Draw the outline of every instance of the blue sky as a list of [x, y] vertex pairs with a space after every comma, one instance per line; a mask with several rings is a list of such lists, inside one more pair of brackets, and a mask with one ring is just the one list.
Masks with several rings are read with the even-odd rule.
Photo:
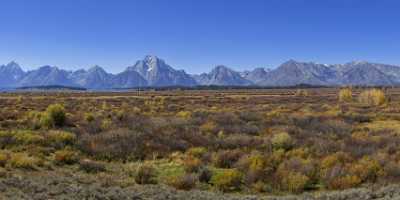
[[164, 59], [171, 65], [191, 73], [207, 72], [216, 65], [223, 64], [238, 70], [250, 69], [256, 67], [274, 67], [289, 59], [304, 61], [315, 61], [321, 63], [341, 63], [353, 60], [365, 60], [400, 65], [400, 1], [394, 0], [1, 0], [0, 21], [0, 63], [6, 63], [14, 59], [26, 69], [32, 69], [45, 64], [53, 65], [68, 69], [86, 68], [97, 64], [112, 72], [118, 72], [148, 54], [154, 54]]

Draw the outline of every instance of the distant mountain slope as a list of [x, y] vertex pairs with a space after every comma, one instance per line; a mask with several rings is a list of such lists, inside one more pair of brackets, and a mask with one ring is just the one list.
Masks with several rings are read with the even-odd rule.
[[331, 68], [325, 65], [312, 63], [299, 62], [291, 60], [284, 63], [276, 69], [267, 74], [264, 80], [258, 82], [260, 85], [273, 86], [286, 86], [302, 84], [321, 85], [336, 85], [336, 72]]
[[263, 68], [255, 68], [254, 70], [250, 71], [246, 71], [241, 73], [241, 76], [247, 80], [248, 80], [257, 85], [263, 82], [267, 77], [271, 70], [267, 70]]
[[251, 81], [247, 80], [241, 76], [239, 72], [234, 71], [225, 66], [219, 65], [214, 68], [210, 73], [204, 73], [200, 75], [194, 77], [199, 85], [219, 85], [223, 86], [230, 85], [240, 86], [245, 85], [250, 85], [254, 84]]
[[104, 69], [99, 66], [96, 65], [88, 70], [80, 70], [73, 72], [70, 76], [70, 78], [74, 84], [87, 88], [96, 89], [109, 88], [113, 86], [109, 83], [111, 83], [114, 77], [114, 75], [107, 73]]
[[365, 62], [352, 62], [342, 65], [335, 65], [334, 67], [337, 72], [337, 82], [343, 85], [393, 85], [399, 83], [400, 79], [399, 80], [400, 68], [398, 67], [390, 66], [388, 65], [376, 64]]
[[136, 62], [135, 65], [128, 67], [123, 72], [116, 74], [109, 73], [99, 66], [95, 66], [87, 70], [67, 71], [56, 67], [48, 66], [44, 66], [34, 70], [24, 72], [16, 62], [10, 62], [9, 64], [0, 66], [0, 88], [6, 89], [11, 88], [28, 86], [50, 86], [55, 85], [73, 87], [82, 87], [90, 89], [128, 88], [139, 87], [193, 86], [200, 85], [235, 86], [248, 86], [252, 85], [263, 86], [291, 86], [303, 84], [332, 86], [337, 85], [400, 85], [400, 66], [365, 62], [351, 62], [343, 64], [329, 65], [310, 62], [300, 62], [293, 60], [289, 60], [273, 70], [267, 70], [263, 68], [256, 68], [252, 70], [242, 72], [238, 72], [222, 65], [216, 66], [211, 72], [198, 75], [190, 75], [182, 70], [177, 70], [165, 63], [165, 61], [155, 56], [146, 56], [145, 58]]
[[113, 88], [124, 88], [143, 87], [148, 86], [148, 82], [137, 72], [132, 70], [125, 70], [125, 71], [120, 73], [115, 76], [114, 77], [111, 84]]
[[69, 73], [71, 73], [56, 67], [47, 66], [43, 66], [36, 70], [30, 71], [26, 73], [26, 74], [18, 83], [19, 86], [36, 86], [55, 85], [72, 86], [76, 86], [76, 84], [70, 79], [69, 78]]

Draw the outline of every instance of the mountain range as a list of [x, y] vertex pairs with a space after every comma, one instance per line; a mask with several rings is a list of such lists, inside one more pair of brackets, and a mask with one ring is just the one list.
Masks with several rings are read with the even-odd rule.
[[400, 84], [400, 66], [372, 63], [364, 61], [330, 65], [311, 62], [299, 62], [294, 60], [290, 60], [284, 63], [275, 69], [255, 68], [255, 70], [239, 72], [225, 66], [219, 65], [213, 68], [211, 72], [197, 75], [192, 75], [187, 73], [183, 70], [177, 70], [167, 64], [164, 60], [154, 56], [147, 56], [143, 59], [138, 61], [133, 65], [128, 67], [123, 71], [117, 74], [109, 73], [99, 66], [95, 66], [86, 70], [82, 69], [74, 71], [70, 71], [51, 66], [43, 66], [37, 69], [29, 71], [25, 71], [15, 62], [0, 66], [0, 88], [9, 88], [33, 86], [40, 86], [57, 85], [77, 87], [82, 87], [90, 89], [102, 89], [123, 88], [146, 87], [183, 86], [209, 85], [232, 86], [290, 86], [302, 84], [329, 86], [354, 85], [364, 85], [368, 86], [379, 85], [387, 86]]

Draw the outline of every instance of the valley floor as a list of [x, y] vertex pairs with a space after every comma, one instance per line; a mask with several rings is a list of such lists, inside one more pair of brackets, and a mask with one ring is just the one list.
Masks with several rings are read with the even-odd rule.
[[116, 186], [112, 184], [106, 179], [100, 179], [96, 176], [82, 173], [69, 169], [60, 169], [53, 171], [40, 171], [34, 172], [18, 171], [8, 172], [2, 171], [0, 181], [0, 199], [19, 200], [24, 199], [28, 200], [59, 199], [80, 199], [103, 199], [118, 200], [122, 199], [133, 200], [212, 200], [218, 199], [221, 200], [316, 200], [348, 200], [352, 199], [375, 200], [379, 200], [400, 199], [400, 185], [391, 185], [378, 188], [366, 188], [350, 189], [342, 191], [337, 191], [306, 193], [295, 196], [291, 195], [275, 196], [270, 196], [266, 194], [258, 195], [226, 194], [215, 192], [195, 190], [189, 191], [182, 191], [163, 185], [139, 185], [135, 184], [123, 186]]

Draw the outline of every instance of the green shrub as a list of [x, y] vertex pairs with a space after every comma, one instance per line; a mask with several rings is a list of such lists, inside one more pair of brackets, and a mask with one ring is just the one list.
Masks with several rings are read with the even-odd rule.
[[155, 184], [157, 183], [156, 178], [156, 171], [153, 166], [146, 164], [142, 164], [144, 165], [140, 165], [137, 170], [134, 178], [136, 183], [139, 184]]
[[243, 174], [237, 170], [233, 169], [226, 169], [228, 170], [224, 170], [221, 172], [214, 174], [211, 180], [211, 183], [218, 189], [224, 192], [233, 191], [240, 189], [240, 188], [242, 181]]
[[190, 156], [197, 158], [202, 159], [207, 152], [208, 152], [206, 148], [202, 147], [193, 147], [195, 148], [191, 148], [186, 151], [186, 153], [189, 157]]

